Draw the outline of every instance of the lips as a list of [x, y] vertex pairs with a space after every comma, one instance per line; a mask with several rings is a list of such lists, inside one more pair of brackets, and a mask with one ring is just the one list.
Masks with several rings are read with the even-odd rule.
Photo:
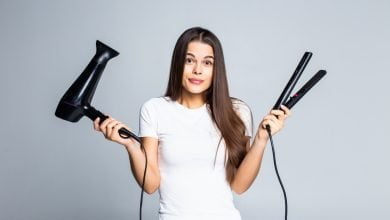
[[197, 79], [193, 78], [189, 78], [189, 80], [192, 84], [196, 84], [197, 85], [201, 84], [204, 80]]

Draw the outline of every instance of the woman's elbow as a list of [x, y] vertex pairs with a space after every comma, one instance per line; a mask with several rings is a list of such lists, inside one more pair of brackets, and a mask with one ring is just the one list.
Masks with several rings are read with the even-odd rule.
[[238, 187], [233, 184], [231, 186], [232, 191], [236, 193], [237, 195], [241, 195], [247, 191], [248, 190], [242, 187]]
[[145, 189], [144, 191], [148, 194], [151, 195], [158, 190], [159, 186], [159, 185], [155, 186], [154, 186], [146, 188]]
[[245, 190], [233, 190], [237, 195], [241, 195], [247, 191]]
[[156, 190], [156, 189], [152, 190], [145, 190], [145, 191], [148, 195], [152, 195]]

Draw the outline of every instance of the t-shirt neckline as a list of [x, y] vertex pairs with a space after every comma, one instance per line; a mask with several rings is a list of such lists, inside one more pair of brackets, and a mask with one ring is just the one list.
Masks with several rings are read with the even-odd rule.
[[173, 101], [175, 105], [179, 107], [180, 109], [190, 112], [195, 112], [200, 111], [204, 109], [205, 109], [206, 105], [206, 101], [202, 106], [195, 108], [189, 108], [181, 104], [176, 100], [177, 101]]

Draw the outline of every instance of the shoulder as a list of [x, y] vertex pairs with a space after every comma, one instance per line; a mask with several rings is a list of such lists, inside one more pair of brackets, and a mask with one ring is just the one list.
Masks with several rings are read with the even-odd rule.
[[252, 121], [253, 116], [252, 115], [251, 109], [247, 103], [242, 100], [241, 100], [237, 98], [233, 98], [232, 96], [231, 100], [232, 100], [233, 109], [236, 113], [244, 122], [248, 121]]
[[233, 107], [234, 110], [239, 112], [240, 113], [245, 112], [250, 113], [251, 111], [250, 107], [247, 103], [240, 99], [233, 97], [231, 97], [231, 99]]
[[149, 107], [153, 108], [153, 107], [155, 108], [162, 105], [166, 104], [166, 103], [170, 102], [170, 98], [169, 97], [161, 96], [159, 97], [154, 97], [149, 99], [144, 102], [142, 106], [145, 107]]
[[251, 110], [248, 104], [242, 100], [235, 98], [231, 98], [233, 106], [233, 108], [237, 115], [240, 117], [244, 124], [246, 128], [245, 131], [245, 135], [251, 137], [253, 132], [253, 117], [251, 111]]
[[163, 111], [168, 111], [169, 107], [172, 103], [170, 97], [165, 96], [162, 96], [158, 97], [154, 97], [147, 100], [143, 103], [140, 109], [141, 112], [145, 112], [145, 111], [153, 113], [155, 113]]

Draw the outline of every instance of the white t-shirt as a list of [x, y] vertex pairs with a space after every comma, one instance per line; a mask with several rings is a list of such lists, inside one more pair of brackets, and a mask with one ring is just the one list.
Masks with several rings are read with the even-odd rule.
[[[216, 155], [218, 145], [220, 138], [220, 133], [217, 127], [213, 122], [207, 104], [195, 109], [190, 109], [167, 97], [156, 97], [147, 101], [141, 106], [139, 122], [140, 127], [139, 132], [140, 137], [149, 136], [159, 140], [158, 153], [158, 162], [161, 179], [159, 189], [160, 203], [159, 220], [241, 220], [240, 212], [234, 207], [232, 191], [226, 179], [225, 165], [227, 154], [225, 158], [225, 142], [221, 141]], [[244, 102], [233, 100], [233, 107], [246, 125], [246, 136], [252, 136], [252, 118], [250, 108]]]

